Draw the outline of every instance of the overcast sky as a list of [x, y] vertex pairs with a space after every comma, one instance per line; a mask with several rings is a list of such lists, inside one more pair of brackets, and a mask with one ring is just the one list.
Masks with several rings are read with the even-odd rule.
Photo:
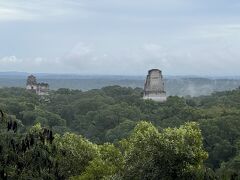
[[240, 75], [240, 0], [235, 0], [0, 0], [0, 71], [19, 71], [30, 72], [96, 74], [135, 75], [144, 75], [150, 68], [158, 68], [168, 75]]

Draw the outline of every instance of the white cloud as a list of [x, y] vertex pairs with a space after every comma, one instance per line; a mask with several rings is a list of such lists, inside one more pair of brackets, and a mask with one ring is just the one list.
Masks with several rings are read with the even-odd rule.
[[72, 50], [70, 50], [70, 51], [66, 56], [67, 59], [77, 59], [82, 57], [85, 56], [90, 55], [93, 50], [90, 46], [86, 45], [83, 43], [79, 43], [75, 46], [74, 46]]
[[15, 56], [6, 56], [8, 57], [4, 57], [0, 59], [0, 61], [1, 65], [8, 64], [14, 64], [21, 63], [24, 61], [21, 59], [19, 59]]
[[[240, 40], [240, 34], [239, 13], [235, 7], [236, 1], [230, 3], [226, 0], [199, 1], [191, 0], [103, 0], [81, 0], [31, 0], [27, 1], [21, 0], [0, 0], [0, 20], [1, 24], [0, 33], [0, 56], [4, 56], [0, 60], [1, 64], [0, 71], [11, 70], [45, 72], [63, 72], [109, 74], [144, 74], [149, 68], [159, 68], [168, 74], [205, 74], [238, 73], [240, 53], [238, 49]], [[8, 56], [12, 54], [16, 56]]]
[[[21, 0], [14, 1], [2, 0], [0, 3], [0, 21], [18, 21], [22, 20], [27, 21], [31, 21], [42, 20], [47, 21], [52, 19], [56, 20], [56, 18], [61, 19], [63, 19], [67, 16], [73, 16], [77, 14], [78, 17], [84, 17], [84, 19], [87, 15], [81, 7], [81, 3], [77, 3], [73, 1], [60, 0], [42, 1], [36, 0], [38, 1], [19, 1]], [[77, 10], [81, 10], [82, 11], [77, 11]]]
[[164, 74], [169, 74], [176, 75], [180, 74], [184, 75], [188, 74], [195, 75], [222, 75], [226, 74], [230, 75], [234, 75], [238, 74], [238, 68], [240, 65], [240, 61], [236, 60], [240, 58], [240, 54], [237, 48], [233, 48], [230, 46], [224, 46], [224, 42], [216, 44], [212, 44], [204, 45], [198, 44], [192, 47], [176, 45], [176, 47], [168, 46], [168, 47], [153, 43], [146, 43], [137, 47], [132, 48], [128, 48], [117, 53], [115, 52], [104, 50], [106, 51], [99, 50], [99, 47], [80, 42], [75, 45], [66, 55], [60, 58], [46, 58], [42, 57], [30, 58], [18, 58], [14, 56], [0, 58], [1, 67], [0, 71], [4, 71], [8, 70], [13, 71], [44, 72], [72, 73], [89, 74], [98, 74], [143, 75], [148, 69], [155, 68], [163, 69]]
[[33, 19], [34, 15], [24, 11], [17, 9], [12, 8], [8, 8], [0, 7], [0, 21], [4, 21], [19, 20], [29, 20]]

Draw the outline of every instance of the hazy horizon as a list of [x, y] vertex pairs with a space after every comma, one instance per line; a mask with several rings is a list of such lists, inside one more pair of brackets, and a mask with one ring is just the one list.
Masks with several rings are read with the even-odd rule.
[[[98, 77], [105, 76], [111, 76], [115, 77], [119, 76], [126, 77], [140, 77], [145, 78], [147, 74], [147, 70], [145, 74], [137, 74], [133, 75], [129, 74], [96, 74], [86, 73], [82, 73], [72, 72], [74, 73], [68, 72], [64, 72], [60, 73], [54, 72], [36, 72], [18, 71], [0, 71], [0, 79], [2, 75], [14, 75], [12, 76], [19, 75], [26, 76], [30, 75], [34, 75], [39, 76], [37, 75], [44, 76], [55, 76], [59, 75], [74, 76], [97, 76], [95, 77], [100, 76]], [[170, 77], [177, 77], [182, 78], [186, 77], [199, 78], [240, 78], [240, 75], [204, 75], [186, 74], [174, 74], [176, 75], [168, 74], [163, 74], [163, 75], [165, 78]]]

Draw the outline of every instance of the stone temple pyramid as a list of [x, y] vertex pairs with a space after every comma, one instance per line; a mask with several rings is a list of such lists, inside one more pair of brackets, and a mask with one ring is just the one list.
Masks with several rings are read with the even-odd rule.
[[144, 94], [143, 99], [150, 99], [154, 101], [161, 102], [165, 102], [167, 99], [166, 93], [164, 89], [164, 83], [162, 73], [159, 69], [152, 69], [148, 71], [148, 74], [145, 82], [144, 89]]

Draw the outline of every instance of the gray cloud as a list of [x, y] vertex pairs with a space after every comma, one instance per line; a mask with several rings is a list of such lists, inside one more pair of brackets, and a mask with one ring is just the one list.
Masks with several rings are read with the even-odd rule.
[[239, 11], [240, 3], [236, 0], [229, 1], [225, 0], [200, 1], [194, 0], [128, 0], [91, 0], [31, 0], [27, 1], [21, 0], [2, 0], [0, 4], [0, 60], [1, 64], [0, 71], [6, 71], [55, 72], [98, 74], [144, 74], [150, 68], [160, 68], [167, 74], [235, 75], [239, 75], [238, 68], [240, 64], [239, 58], [240, 32]]
[[237, 50], [218, 42], [218, 46], [216, 45], [206, 47], [200, 44], [188, 49], [185, 47], [175, 46], [178, 48], [168, 47], [164, 47], [159, 44], [149, 43], [134, 48], [122, 50], [120, 54], [116, 54], [111, 51], [99, 51], [98, 47], [81, 42], [68, 51], [64, 56], [53, 59], [40, 57], [32, 58], [18, 58], [14, 56], [0, 58], [1, 67], [7, 70], [16, 70], [16, 68], [21, 71], [25, 71], [27, 69], [32, 72], [59, 72], [86, 74], [124, 74], [137, 75], [144, 74], [148, 69], [155, 68], [159, 68], [163, 70], [165, 74], [181, 75], [188, 74], [196, 74], [196, 72], [200, 75], [237, 75], [240, 62], [235, 60], [240, 58]]

